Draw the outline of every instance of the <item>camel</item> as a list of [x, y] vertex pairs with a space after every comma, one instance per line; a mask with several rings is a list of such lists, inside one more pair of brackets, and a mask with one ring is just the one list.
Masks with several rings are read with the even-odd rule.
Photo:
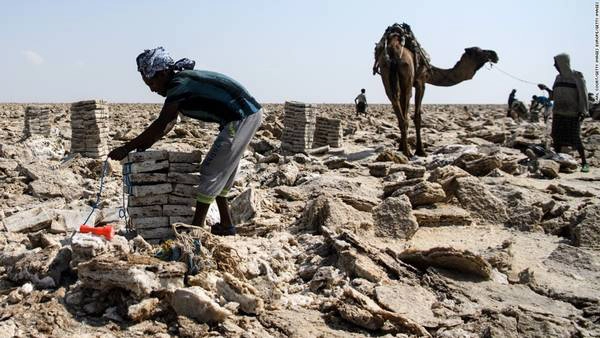
[[[409, 105], [412, 94], [412, 88], [415, 87], [415, 113], [413, 118], [416, 131], [416, 156], [425, 156], [421, 138], [421, 126], [422, 104], [426, 83], [436, 86], [452, 86], [464, 81], [472, 79], [475, 73], [487, 62], [497, 63], [498, 59], [497, 53], [492, 50], [483, 50], [477, 47], [466, 48], [464, 53], [458, 62], [450, 69], [441, 69], [429, 64], [429, 58], [419, 45], [411, 31], [409, 26], [405, 24], [401, 26], [397, 24], [388, 29], [375, 49], [375, 63], [373, 67], [373, 74], [380, 73], [386, 93], [391, 102], [396, 116], [401, 133], [399, 148], [407, 157], [412, 157], [407, 140], [408, 118]], [[400, 32], [389, 29], [394, 28], [401, 28]]]

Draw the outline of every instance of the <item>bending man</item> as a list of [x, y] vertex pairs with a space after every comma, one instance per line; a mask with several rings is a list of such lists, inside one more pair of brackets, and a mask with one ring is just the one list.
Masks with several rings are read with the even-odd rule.
[[211, 232], [220, 235], [233, 235], [237, 232], [231, 220], [228, 202], [226, 196], [233, 183], [240, 159], [254, 134], [261, 124], [262, 116], [261, 106], [242, 85], [225, 75], [209, 71], [193, 70], [195, 62], [188, 59], [182, 59], [175, 62], [161, 46], [141, 53], [136, 59], [138, 68], [143, 80], [152, 91], [166, 98], [159, 117], [138, 136], [124, 145], [111, 151], [108, 156], [116, 161], [126, 157], [128, 153], [136, 149], [142, 151], [150, 147], [172, 129], [179, 113], [201, 121], [218, 123], [220, 131], [211, 148], [201, 165], [199, 191], [196, 198], [196, 208], [193, 224], [197, 226], [203, 226], [210, 204], [216, 200], [222, 222], [212, 227]]

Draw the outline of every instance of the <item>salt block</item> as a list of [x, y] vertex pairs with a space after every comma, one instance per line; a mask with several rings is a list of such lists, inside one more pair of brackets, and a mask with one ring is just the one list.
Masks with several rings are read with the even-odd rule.
[[170, 195], [166, 194], [162, 194], [158, 195], [152, 195], [139, 197], [133, 196], [128, 196], [128, 207], [145, 206], [155, 205], [172, 204], [176, 204], [178, 203], [169, 203]]
[[180, 205], [196, 206], [196, 201], [194, 197], [184, 197], [173, 195], [169, 195], [168, 198], [168, 203], [164, 203], [162, 204]]
[[163, 215], [166, 216], [193, 216], [195, 212], [193, 208], [191, 206], [181, 205], [165, 205], [161, 208], [163, 208]]
[[167, 183], [167, 174], [163, 173], [135, 173], [133, 174], [128, 174], [128, 179], [131, 184], [137, 184], [158, 183]]
[[175, 234], [173, 230], [170, 226], [166, 227], [155, 228], [143, 229], [136, 229], [138, 234], [144, 238], [145, 239], [162, 239], [173, 238]]
[[191, 152], [169, 152], [168, 155], [168, 159], [170, 163], [198, 163], [202, 161], [202, 152], [198, 151], [193, 151]]
[[155, 228], [166, 227], [170, 226], [168, 217], [144, 217], [136, 218], [132, 217], [131, 220], [132, 226], [138, 230], [143, 229], [150, 229]]
[[51, 224], [54, 217], [52, 214], [48, 213], [42, 208], [34, 208], [29, 210], [19, 212], [4, 219], [3, 223], [7, 231], [12, 232], [32, 232], [47, 228]]
[[155, 161], [168, 160], [169, 156], [167, 151], [144, 151], [142, 152], [133, 152], [129, 153], [126, 162], [131, 163], [137, 163], [149, 161]]
[[200, 172], [200, 164], [184, 163], [170, 163], [169, 170], [169, 172], [188, 173], [195, 173]]
[[173, 172], [169, 172], [168, 175], [168, 181], [172, 183], [176, 183], [187, 184], [195, 185], [200, 184], [201, 181], [200, 176], [201, 175], [188, 173]]
[[124, 174], [135, 173], [152, 172], [156, 171], [165, 170], [169, 168], [169, 163], [165, 160], [163, 161], [148, 161], [136, 163], [131, 163], [125, 166], [124, 167]]
[[154, 205], [152, 206], [130, 207], [128, 207], [127, 211], [130, 217], [157, 217], [162, 216], [163, 211], [161, 205]]
[[169, 219], [170, 224], [180, 223], [187, 224], [192, 224], [193, 220], [193, 216], [170, 216]]
[[154, 195], [158, 195], [171, 193], [173, 190], [173, 186], [169, 183], [164, 183], [162, 184], [151, 185], [137, 186], [132, 186], [130, 194], [131, 195], [138, 197]]

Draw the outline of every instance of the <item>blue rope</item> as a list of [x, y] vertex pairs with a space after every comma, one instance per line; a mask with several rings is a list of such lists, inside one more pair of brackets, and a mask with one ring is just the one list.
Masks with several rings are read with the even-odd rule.
[[101, 173], [99, 190], [96, 196], [96, 200], [95, 201], [92, 205], [92, 210], [83, 223], [85, 226], [93, 214], [95, 210], [99, 207], [99, 205], [104, 184], [104, 178], [106, 174], [108, 166], [108, 156], [103, 163], [103, 168]]
[[[125, 187], [127, 190], [127, 194], [131, 194], [131, 189], [132, 185], [130, 181], [129, 174], [131, 171], [131, 165], [132, 164], [128, 163], [123, 165], [123, 183]], [[122, 206], [119, 211], [119, 217], [125, 219], [126, 226], [128, 227], [127, 216], [127, 209], [125, 204], [125, 198], [126, 194], [125, 189], [123, 189], [122, 194]]]

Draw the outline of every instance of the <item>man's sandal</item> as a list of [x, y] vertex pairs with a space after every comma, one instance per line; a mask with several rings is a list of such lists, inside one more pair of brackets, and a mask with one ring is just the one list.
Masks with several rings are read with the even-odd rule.
[[231, 225], [231, 227], [227, 228], [223, 227], [220, 223], [217, 223], [211, 226], [211, 233], [215, 235], [224, 236], [231, 236], [236, 235], [236, 229], [235, 225]]
[[581, 172], [588, 173], [590, 171], [589, 164], [584, 164], [583, 166], [582, 164], [581, 171]]

